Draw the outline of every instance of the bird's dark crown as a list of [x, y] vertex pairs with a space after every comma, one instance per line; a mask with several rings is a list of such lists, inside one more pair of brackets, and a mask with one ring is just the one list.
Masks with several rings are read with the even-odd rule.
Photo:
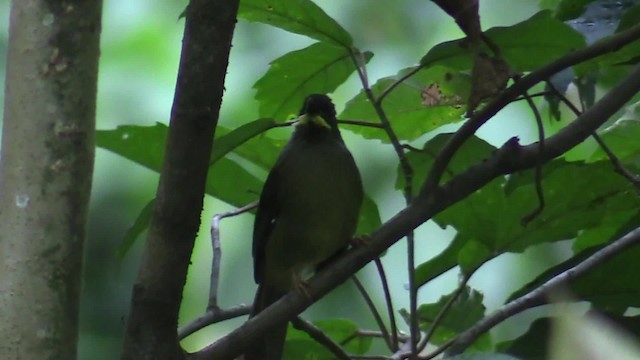
[[324, 118], [326, 121], [335, 122], [336, 112], [335, 108], [330, 98], [323, 94], [310, 94], [305, 100], [302, 108], [299, 113], [299, 115], [307, 114], [311, 116], [318, 115]]

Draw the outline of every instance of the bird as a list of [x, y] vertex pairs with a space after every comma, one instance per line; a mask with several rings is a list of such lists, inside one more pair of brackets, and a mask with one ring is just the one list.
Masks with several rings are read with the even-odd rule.
[[[254, 279], [258, 286], [250, 318], [254, 317], [292, 289], [306, 294], [305, 277], [348, 247], [356, 231], [363, 195], [362, 180], [354, 158], [346, 146], [339, 131], [335, 108], [330, 98], [323, 94], [311, 94], [305, 99], [295, 123], [295, 130], [268, 175], [261, 193], [254, 223], [253, 240]], [[288, 323], [284, 321], [262, 337], [245, 352], [245, 360], [281, 360]]]

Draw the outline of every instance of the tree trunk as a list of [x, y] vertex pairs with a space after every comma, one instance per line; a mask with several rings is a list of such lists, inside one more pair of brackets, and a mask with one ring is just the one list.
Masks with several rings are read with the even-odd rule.
[[14, 0], [11, 8], [4, 121], [0, 165], [0, 325], [0, 359], [75, 359], [77, 350], [79, 301], [83, 248], [94, 158], [95, 109], [101, 16], [101, 1], [70, 1]]

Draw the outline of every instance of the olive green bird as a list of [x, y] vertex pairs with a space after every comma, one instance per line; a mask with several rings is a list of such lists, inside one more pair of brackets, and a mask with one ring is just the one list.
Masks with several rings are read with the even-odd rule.
[[[304, 292], [304, 279], [322, 263], [347, 247], [355, 232], [363, 197], [361, 178], [353, 158], [343, 141], [338, 128], [335, 109], [329, 97], [319, 94], [314, 94], [307, 97], [300, 112], [292, 137], [283, 150], [267, 178], [260, 199], [255, 219], [253, 239], [254, 279], [259, 285], [250, 317], [254, 317], [293, 288]], [[287, 323], [283, 322], [263, 336], [245, 353], [245, 360], [279, 360], [282, 356], [287, 327]]]

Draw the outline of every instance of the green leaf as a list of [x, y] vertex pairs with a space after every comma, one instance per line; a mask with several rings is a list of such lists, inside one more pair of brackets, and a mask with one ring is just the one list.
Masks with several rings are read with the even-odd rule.
[[[439, 66], [419, 70], [415, 75], [399, 84], [384, 100], [383, 107], [393, 129], [400, 140], [413, 140], [443, 125], [460, 121], [465, 111], [463, 105], [469, 93], [471, 81], [469, 75], [453, 71], [445, 67]], [[358, 120], [379, 123], [378, 115], [363, 90], [346, 104], [345, 110], [340, 115], [340, 119]], [[383, 129], [354, 125], [344, 125], [351, 131], [369, 139], [377, 139], [387, 143], [391, 142]], [[373, 95], [378, 96], [405, 74], [414, 69], [408, 68], [400, 71], [397, 75], [380, 79], [372, 87]]]
[[[159, 173], [162, 163], [168, 127], [158, 122], [155, 126], [121, 126], [114, 130], [97, 130], [96, 135], [96, 142], [97, 146], [111, 151]], [[206, 193], [230, 204], [239, 207], [255, 200], [261, 188], [263, 182], [248, 172], [236, 163], [223, 157], [210, 167], [205, 189]]]
[[467, 239], [457, 234], [447, 248], [439, 254], [431, 259], [417, 266], [415, 272], [415, 280], [418, 287], [420, 287], [458, 265], [458, 256], [459, 253], [466, 243]]
[[586, 6], [595, 0], [561, 0], [556, 9], [555, 16], [558, 19], [564, 21], [574, 19], [578, 17], [584, 13]]
[[349, 33], [312, 1], [308, 0], [241, 0], [238, 12], [238, 17], [248, 21], [265, 23], [282, 29], [294, 33], [308, 36], [317, 40], [348, 48], [352, 45], [353, 41]]
[[[540, 67], [573, 50], [586, 46], [583, 36], [564, 23], [552, 17], [550, 11], [545, 10], [538, 13], [529, 19], [515, 25], [507, 27], [495, 27], [484, 32], [500, 49], [500, 54], [513, 71], [520, 72], [531, 71]], [[473, 61], [473, 54], [465, 43], [465, 39], [460, 39], [439, 44], [430, 50], [421, 60], [422, 66], [432, 66], [438, 64], [446, 65], [453, 69], [462, 70], [471, 69]]]
[[133, 245], [140, 234], [148, 228], [154, 208], [155, 199], [153, 199], [147, 203], [138, 215], [133, 224], [127, 229], [124, 237], [116, 250], [116, 256], [118, 260], [122, 260]]
[[[343, 344], [344, 349], [349, 353], [359, 355], [365, 354], [371, 348], [372, 339], [368, 337], [355, 336], [359, 330], [357, 324], [345, 319], [333, 319], [314, 322], [314, 325], [335, 342], [339, 344]], [[285, 346], [283, 359], [321, 359], [331, 360], [336, 357], [324, 347], [311, 338], [306, 332], [297, 329], [289, 325]], [[346, 340], [350, 341], [344, 344]]]
[[[465, 170], [470, 166], [475, 164], [490, 156], [496, 148], [480, 138], [473, 136], [458, 150], [448, 166], [442, 178], [443, 183], [449, 180], [458, 174]], [[439, 152], [451, 138], [452, 134], [447, 133], [438, 135], [426, 142], [420, 151], [411, 151], [406, 154], [406, 157], [414, 171], [413, 178], [413, 189], [419, 189], [425, 180], [435, 158]], [[396, 189], [403, 189], [405, 185], [402, 168], [398, 165], [397, 174]]]
[[[603, 225], [586, 230], [581, 233], [574, 245], [574, 250], [576, 254], [563, 262], [548, 269], [538, 276], [532, 281], [510, 295], [507, 301], [511, 301], [524, 295], [560, 273], [564, 272], [582, 262], [590, 256], [612, 241], [618, 239], [630, 231], [640, 226], [640, 211], [634, 209], [635, 214], [630, 219], [625, 216], [629, 212], [620, 212], [618, 218], [615, 213], [608, 216], [608, 219], [603, 220]], [[603, 305], [601, 307], [609, 310], [618, 309], [618, 303], [615, 304]], [[612, 299], [619, 295], [625, 295], [627, 290], [617, 293], [615, 287], [612, 291]], [[598, 283], [590, 283], [596, 293], [602, 286]], [[590, 241], [595, 246], [587, 247], [586, 241]], [[588, 288], [589, 282], [585, 281], [582, 286]], [[590, 240], [581, 240], [583, 236], [588, 237]], [[603, 291], [602, 296], [608, 297], [607, 293]], [[599, 233], [603, 237], [595, 238]], [[578, 293], [572, 294], [572, 296], [578, 296]], [[595, 234], [588, 234], [593, 231]], [[616, 274], [611, 276], [619, 277]], [[610, 230], [615, 227], [615, 231]], [[633, 275], [630, 280], [633, 281]], [[603, 226], [606, 230], [602, 230]]]
[[363, 355], [370, 349], [372, 341], [372, 337], [355, 336], [358, 334], [359, 328], [357, 324], [347, 319], [333, 319], [329, 320], [322, 320], [316, 321], [313, 323], [338, 344], [343, 344], [346, 340], [352, 339], [344, 345], [345, 348], [350, 354]]
[[212, 164], [227, 154], [254, 137], [272, 128], [275, 122], [272, 118], [263, 118], [242, 125], [232, 131], [220, 126], [216, 129], [216, 139], [211, 153], [210, 164]]
[[490, 249], [479, 241], [472, 240], [467, 241], [458, 254], [458, 263], [461, 269], [464, 274], [471, 274], [476, 270], [488, 259], [492, 258], [493, 255], [491, 249]]
[[[482, 302], [484, 297], [481, 293], [466, 286], [439, 322], [431, 340], [433, 344], [440, 345], [460, 333], [467, 329], [484, 317], [486, 310]], [[433, 326], [433, 322], [441, 310], [453, 295], [453, 293], [440, 297], [439, 302], [420, 305], [418, 309], [419, 325], [422, 330], [427, 331]], [[492, 344], [489, 335], [485, 333], [474, 345], [475, 350], [488, 350]], [[402, 312], [405, 322], [409, 320], [406, 310]]]
[[[306, 48], [288, 53], [272, 62], [270, 67], [266, 74], [255, 83], [254, 87], [257, 91], [255, 97], [259, 102], [259, 115], [265, 117], [272, 117], [279, 120], [289, 119], [293, 115], [297, 114], [306, 96], [312, 93], [331, 93], [349, 77], [356, 69], [351, 58], [350, 50], [325, 43], [315, 43]], [[367, 63], [374, 54], [365, 51], [362, 55], [363, 63]]]
[[[636, 163], [640, 158], [640, 130], [640, 102], [627, 107], [626, 112], [622, 117], [613, 124], [600, 132], [601, 137], [604, 142], [615, 155], [623, 162]], [[608, 157], [602, 149], [598, 148], [591, 157], [590, 161], [606, 160]]]
[[525, 359], [545, 359], [547, 352], [547, 345], [551, 330], [551, 318], [539, 318], [530, 324], [529, 328], [526, 333], [515, 339], [496, 344], [496, 350]]
[[368, 196], [365, 196], [363, 202], [360, 214], [358, 226], [356, 234], [369, 234], [378, 228], [379, 228], [382, 222], [381, 221], [379, 212], [377, 204]]
[[[543, 186], [546, 204], [542, 212], [526, 226], [521, 225], [521, 218], [532, 211], [538, 205], [533, 180], [528, 184], [521, 181], [520, 177], [535, 179], [531, 170], [511, 175], [508, 181], [496, 179], [480, 190], [436, 216], [434, 220], [442, 226], [450, 225], [456, 228], [460, 235], [480, 241], [496, 256], [504, 252], [520, 252], [532, 245], [575, 238], [579, 231], [599, 226], [606, 217], [619, 212], [625, 212], [640, 207], [640, 199], [635, 194], [633, 187], [623, 178], [612, 172], [609, 162], [601, 162], [590, 164], [568, 163], [563, 160], [555, 160], [551, 166], [543, 168]], [[509, 188], [512, 181], [521, 184], [507, 195], [504, 189]]]

